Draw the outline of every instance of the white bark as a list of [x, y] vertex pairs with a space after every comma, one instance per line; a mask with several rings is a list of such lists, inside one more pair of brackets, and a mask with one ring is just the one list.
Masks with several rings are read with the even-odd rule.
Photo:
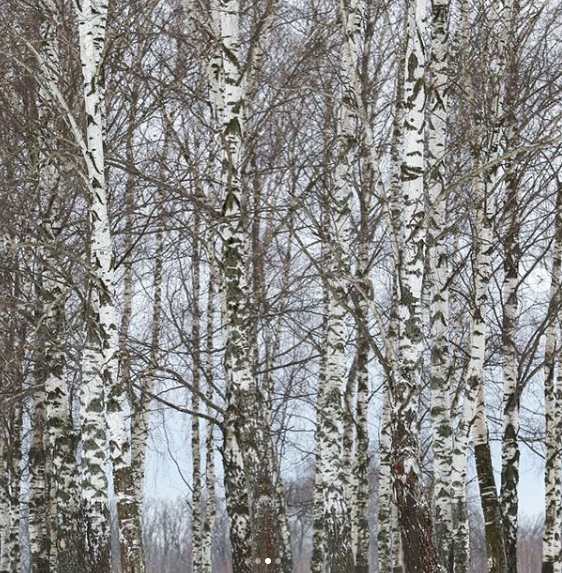
[[[520, 423], [519, 418], [521, 389], [518, 380], [518, 353], [516, 344], [518, 329], [518, 295], [519, 267], [521, 254], [520, 245], [520, 220], [517, 176], [513, 171], [515, 167], [513, 164], [507, 168], [506, 185], [506, 202], [505, 207], [507, 232], [504, 244], [504, 279], [502, 297], [504, 304], [502, 329], [503, 379], [504, 396], [503, 403], [502, 477], [501, 499], [502, 505], [508, 571], [517, 573], [518, 511], [519, 505], [518, 496], [520, 451], [518, 440]], [[512, 129], [508, 141], [508, 145], [516, 145], [516, 138]], [[512, 100], [508, 108], [515, 104]], [[511, 125], [515, 126], [515, 117]]]
[[[216, 514], [216, 495], [215, 483], [216, 479], [215, 460], [214, 425], [207, 421], [205, 442], [206, 446], [206, 457], [205, 478], [207, 498], [201, 545], [202, 545], [201, 569], [202, 573], [212, 573], [212, 548], [213, 532]], [[212, 403], [214, 395], [214, 367], [213, 354], [214, 350], [215, 310], [216, 287], [218, 280], [218, 275], [212, 239], [209, 239], [209, 258], [210, 274], [207, 297], [207, 309], [205, 375], [207, 386], [207, 404]]]
[[543, 543], [542, 573], [560, 573], [562, 569], [562, 544], [560, 534], [562, 523], [562, 457], [560, 453], [560, 427], [562, 423], [562, 388], [558, 325], [561, 301], [560, 292], [562, 260], [562, 188], [559, 188], [556, 201], [553, 258], [551, 280], [548, 325], [546, 333], [544, 377], [546, 436], [545, 495], [546, 510]]
[[[224, 427], [224, 456], [227, 504], [231, 525], [230, 531], [233, 550], [233, 568], [241, 573], [251, 570], [253, 561], [259, 559], [260, 563], [252, 568], [257, 573], [269, 566], [265, 562], [271, 547], [282, 548], [283, 508], [279, 501], [269, 456], [274, 451], [270, 444], [271, 436], [257, 404], [264, 404], [264, 398], [255, 382], [252, 367], [252, 336], [247, 269], [248, 234], [241, 206], [246, 194], [242, 185], [243, 114], [246, 97], [243, 87], [245, 70], [240, 59], [240, 0], [220, 0], [218, 7], [220, 14], [221, 61], [220, 88], [223, 111], [219, 123], [223, 172], [222, 236], [223, 244], [220, 263], [223, 275], [222, 285], [225, 304], [225, 323], [227, 335], [225, 362], [227, 377], [227, 409]], [[273, 563], [267, 569], [290, 570], [290, 556], [281, 556], [281, 564]]]
[[[64, 296], [56, 278], [57, 263], [55, 253], [57, 246], [53, 230], [54, 206], [60, 204], [57, 195], [60, 177], [56, 153], [56, 147], [53, 143], [54, 119], [50, 92], [40, 85], [38, 103], [38, 113], [40, 121], [39, 138], [38, 176], [40, 200], [46, 207], [41, 227], [38, 265], [40, 276], [37, 287], [37, 296], [42, 305], [41, 314], [36, 330], [36, 343], [37, 349], [35, 378], [38, 389], [34, 397], [33, 425], [29, 457], [29, 529], [31, 565], [32, 571], [40, 573], [56, 566], [56, 562], [51, 562], [51, 541], [49, 533], [49, 525], [52, 518], [47, 483], [57, 479], [55, 475], [50, 479], [52, 460], [47, 441], [48, 423], [51, 428], [50, 412], [51, 385], [57, 385], [61, 372], [58, 366], [61, 359], [59, 332], [61, 305], [64, 305]], [[59, 56], [57, 32], [58, 12], [56, 3], [51, 0], [41, 0], [40, 5], [42, 19], [40, 29], [45, 74], [48, 83], [58, 84]]]
[[391, 466], [392, 458], [391, 409], [389, 390], [385, 391], [379, 445], [380, 456], [379, 460], [378, 505], [378, 527], [377, 531], [378, 549], [378, 573], [392, 573], [393, 569], [392, 536], [392, 512], [393, 504]]
[[349, 264], [351, 232], [350, 223], [351, 196], [353, 187], [353, 173], [357, 151], [357, 107], [353, 85], [357, 60], [357, 49], [361, 27], [361, 18], [357, 2], [352, 2], [347, 11], [340, 14], [344, 22], [344, 42], [341, 56], [340, 79], [340, 104], [337, 129], [337, 159], [333, 191], [330, 195], [326, 213], [329, 220], [329, 255], [330, 267], [327, 290], [326, 345], [326, 362], [318, 412], [318, 446], [321, 457], [320, 467], [323, 496], [323, 521], [325, 540], [325, 571], [331, 573], [353, 571], [353, 559], [349, 505], [346, 497], [347, 479], [344, 458], [343, 396], [346, 385], [346, 354], [348, 338], [349, 316], [345, 307], [351, 272]]
[[[87, 524], [87, 550], [91, 568], [103, 570], [109, 568], [109, 533], [106, 464], [106, 443], [105, 392], [115, 381], [116, 374], [117, 330], [114, 302], [114, 281], [112, 244], [109, 223], [103, 142], [104, 91], [101, 62], [105, 41], [108, 7], [108, 1], [85, 0], [76, 4], [79, 22], [80, 50], [83, 78], [83, 93], [86, 118], [86, 161], [90, 211], [90, 270], [87, 306], [86, 340], [83, 357], [83, 379], [81, 395], [81, 421], [83, 448], [83, 469], [82, 482], [85, 516]], [[112, 449], [118, 459], [124, 437], [120, 421], [113, 416], [110, 422]]]
[[192, 327], [191, 339], [193, 347], [192, 353], [193, 367], [193, 387], [191, 401], [192, 413], [191, 424], [191, 449], [192, 473], [192, 571], [199, 571], [203, 563], [203, 549], [202, 545], [203, 523], [202, 500], [201, 501], [202, 485], [200, 424], [199, 411], [200, 407], [201, 375], [202, 368], [201, 351], [201, 312], [200, 308], [201, 288], [201, 247], [199, 237], [201, 230], [201, 219], [200, 212], [196, 210], [194, 216], [193, 265], [193, 286]]
[[10, 519], [9, 515], [10, 507], [8, 479], [7, 454], [7, 445], [3, 436], [0, 439], [0, 573], [10, 573], [10, 567], [9, 541]]
[[[69, 294], [61, 276], [56, 271], [57, 267], [54, 257], [46, 256], [43, 284], [47, 304], [45, 313], [46, 339], [45, 358], [47, 369], [45, 384], [47, 421], [46, 426], [49, 455], [49, 492], [51, 541], [50, 560], [52, 573], [70, 573], [78, 567], [83, 557], [83, 539], [81, 527], [77, 457], [76, 453], [77, 439], [72, 420], [68, 385], [66, 379], [66, 356], [63, 339], [65, 316], [65, 303]], [[58, 239], [50, 223], [46, 222], [44, 226], [44, 235], [51, 251], [56, 253], [58, 246]]]
[[447, 143], [449, 45], [449, 0], [432, 0], [432, 48], [430, 68], [432, 73], [428, 109], [429, 136], [428, 140], [429, 184], [428, 250], [432, 290], [431, 303], [431, 408], [433, 439], [435, 523], [436, 538], [440, 551], [442, 564], [450, 571], [451, 549], [451, 534], [453, 526], [451, 495], [452, 430], [450, 397], [451, 391], [448, 329], [449, 309], [448, 276], [446, 237], [446, 224], [445, 167], [444, 163]]
[[409, 0], [407, 8], [407, 41], [405, 57], [403, 145], [401, 176], [403, 236], [402, 257], [398, 269], [399, 293], [398, 314], [400, 329], [398, 340], [398, 369], [392, 382], [393, 480], [404, 546], [409, 545], [409, 551], [404, 553], [404, 563], [406, 570], [432, 573], [439, 569], [437, 552], [433, 539], [431, 519], [427, 502], [424, 497], [419, 458], [417, 398], [419, 394], [423, 346], [422, 310], [421, 305], [426, 236], [423, 222], [425, 216], [424, 201], [425, 113], [426, 101], [424, 36], [425, 32], [425, 4], [423, 0]]

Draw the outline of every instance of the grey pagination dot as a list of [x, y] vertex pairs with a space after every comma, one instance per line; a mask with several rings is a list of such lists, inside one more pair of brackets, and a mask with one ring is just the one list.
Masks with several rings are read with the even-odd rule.
[[251, 559], [250, 558], [246, 558], [245, 560], [245, 564], [249, 565], [251, 563]]
[[260, 558], [256, 558], [255, 561], [256, 564], [260, 564], [261, 563], [261, 559]]
[[276, 564], [281, 564], [281, 560], [280, 558], [276, 558], [275, 561]]

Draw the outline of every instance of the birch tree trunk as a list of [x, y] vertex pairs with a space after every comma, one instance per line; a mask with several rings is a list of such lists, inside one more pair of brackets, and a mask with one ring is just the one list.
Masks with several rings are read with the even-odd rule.
[[[454, 524], [452, 545], [453, 569], [456, 573], [468, 573], [470, 566], [470, 543], [468, 513], [466, 492], [467, 460], [467, 452], [470, 435], [470, 428], [474, 415], [478, 378], [474, 375], [478, 370], [478, 361], [483, 360], [483, 330], [475, 325], [476, 319], [482, 321], [481, 314], [482, 310], [478, 304], [483, 301], [485, 306], [487, 295], [487, 277], [481, 273], [474, 276], [474, 293], [475, 307], [471, 318], [470, 333], [470, 354], [466, 377], [463, 384], [464, 394], [460, 419], [454, 436], [451, 475], [453, 506], [453, 518]], [[474, 100], [473, 86], [468, 67], [469, 41], [469, 25], [470, 8], [467, 0], [463, 0], [460, 7], [461, 11], [460, 33], [461, 39], [461, 63], [469, 102]], [[474, 268], [485, 270], [485, 259], [480, 258], [488, 251], [482, 249], [482, 245], [478, 243], [473, 246]], [[474, 182], [474, 188], [478, 202], [477, 221], [481, 215], [483, 207], [479, 204], [483, 199], [482, 177], [477, 177]], [[479, 157], [474, 162], [474, 152], [472, 167], [479, 166]], [[480, 138], [480, 132], [475, 135]]]
[[[204, 524], [202, 534], [202, 564], [201, 569], [203, 573], [212, 573], [212, 551], [213, 531], [216, 517], [215, 460], [214, 425], [207, 421], [206, 436], [206, 462], [205, 475], [207, 498]], [[214, 252], [213, 237], [208, 237], [209, 249], [209, 280], [207, 296], [206, 353], [205, 375], [207, 386], [207, 399], [209, 404], [213, 401], [214, 393], [214, 365], [213, 354], [214, 350], [215, 308], [215, 290], [218, 281], [217, 272], [217, 267]]]
[[424, 210], [424, 185], [423, 181], [425, 149], [424, 141], [426, 96], [425, 79], [425, 52], [423, 36], [425, 32], [424, 3], [420, 0], [409, 0], [407, 7], [407, 45], [405, 57], [403, 152], [402, 169], [403, 231], [404, 235], [401, 264], [398, 268], [399, 292], [398, 314], [400, 322], [398, 355], [399, 367], [392, 384], [392, 400], [393, 458], [392, 467], [393, 485], [398, 507], [403, 545], [409, 548], [404, 553], [405, 572], [410, 573], [433, 573], [439, 570], [439, 560], [433, 537], [431, 518], [421, 478], [419, 459], [417, 400], [421, 378], [421, 363], [423, 348], [423, 335], [421, 309], [422, 281], [423, 276], [426, 238], [423, 228]]
[[[47, 454], [45, 425], [46, 421], [46, 413], [45, 370], [44, 366], [45, 362], [44, 348], [45, 344], [45, 335], [44, 322], [41, 309], [37, 318], [39, 323], [36, 329], [35, 371], [34, 382], [38, 389], [34, 394], [33, 400], [31, 442], [28, 455], [29, 479], [28, 513], [29, 525], [29, 544], [32, 573], [48, 573], [50, 568], [50, 538], [48, 528], [49, 521], [47, 479]], [[38, 300], [42, 299], [43, 285], [39, 284], [36, 288]]]
[[[466, 505], [466, 458], [471, 426], [474, 422], [475, 454], [482, 506], [486, 520], [486, 537], [489, 571], [506, 571], [506, 557], [501, 510], [495, 485], [486, 416], [484, 381], [484, 363], [486, 344], [486, 307], [489, 294], [488, 289], [491, 273], [491, 256], [494, 248], [492, 238], [493, 218], [493, 197], [499, 181], [497, 167], [493, 167], [476, 176], [475, 182], [476, 212], [475, 236], [473, 247], [475, 281], [474, 304], [471, 331], [471, 350], [468, 369], [462, 415], [455, 439], [453, 458], [453, 486], [457, 523], [455, 530], [455, 565], [463, 573], [469, 569], [469, 540], [468, 517]], [[496, 1], [492, 5], [492, 28], [496, 33], [493, 57], [494, 87], [492, 98], [492, 127], [487, 140], [487, 159], [497, 159], [504, 121], [503, 108], [504, 95], [505, 45], [507, 33], [506, 23], [511, 19], [511, 3], [507, 0], [503, 5]], [[481, 166], [483, 131], [480, 115], [477, 111], [471, 148], [473, 170]], [[468, 53], [468, 3], [462, 2], [462, 34], [463, 52]], [[474, 87], [468, 74], [466, 78], [468, 101], [474, 101]]]
[[445, 170], [444, 161], [447, 142], [449, 47], [449, 0], [432, 0], [432, 47], [430, 67], [432, 74], [429, 96], [428, 122], [429, 126], [428, 152], [429, 168], [429, 191], [428, 243], [430, 271], [433, 290], [431, 305], [431, 408], [433, 439], [435, 524], [435, 533], [442, 561], [447, 571], [452, 571], [451, 536], [453, 525], [451, 490], [452, 434], [450, 393], [451, 395], [448, 328], [449, 318], [449, 303], [446, 234], [447, 200], [445, 194]]
[[[20, 573], [21, 557], [20, 536], [21, 521], [22, 435], [22, 391], [24, 386], [25, 348], [27, 333], [27, 320], [18, 320], [17, 310], [3, 305], [0, 309], [3, 331], [3, 348], [6, 355], [11, 357], [10, 361], [2, 360], [1, 376], [4, 402], [1, 414], [0, 463], [0, 504], [3, 512], [0, 516], [2, 525], [0, 555], [0, 573]], [[1, 272], [0, 293], [1, 300], [22, 300], [22, 280], [21, 265], [18, 254], [18, 242], [6, 232], [1, 238], [0, 265]]]
[[[520, 452], [519, 445], [519, 419], [521, 390], [518, 380], [518, 369], [519, 361], [516, 340], [518, 329], [518, 293], [519, 271], [521, 255], [520, 234], [519, 175], [517, 171], [517, 156], [505, 165], [505, 180], [506, 196], [505, 201], [506, 233], [504, 241], [504, 279], [502, 297], [504, 304], [502, 328], [503, 380], [504, 393], [503, 410], [502, 464], [501, 496], [507, 563], [507, 568], [510, 573], [517, 573], [518, 512], [519, 508], [518, 497]], [[506, 83], [505, 151], [509, 151], [519, 145], [519, 130], [515, 109], [518, 97], [518, 52], [512, 40], [509, 52]], [[514, 4], [509, 38], [516, 38], [519, 7]]]
[[512, 170], [516, 166], [510, 165], [506, 179], [506, 196], [505, 213], [507, 221], [507, 234], [505, 240], [504, 278], [503, 291], [504, 310], [502, 328], [503, 378], [504, 396], [502, 455], [502, 481], [501, 496], [507, 563], [507, 568], [510, 573], [517, 573], [518, 504], [519, 465], [520, 453], [518, 440], [519, 430], [520, 390], [518, 382], [518, 356], [516, 342], [518, 323], [518, 291], [520, 251], [519, 238], [520, 223], [519, 218], [518, 183], [516, 174]]
[[45, 320], [46, 339], [45, 354], [46, 379], [45, 384], [47, 418], [46, 423], [49, 455], [49, 492], [51, 541], [50, 554], [50, 573], [71, 573], [81, 566], [84, 553], [84, 540], [82, 532], [82, 507], [80, 499], [77, 452], [77, 437], [72, 418], [68, 385], [66, 379], [66, 353], [64, 347], [65, 304], [69, 293], [62, 276], [57, 272], [58, 267], [53, 254], [59, 251], [59, 239], [49, 220], [43, 226], [45, 242], [50, 247], [45, 251], [46, 261], [43, 282], [46, 305]]
[[482, 379], [478, 389], [476, 416], [473, 429], [475, 454], [481, 503], [484, 515], [488, 569], [489, 573], [507, 573], [507, 562], [503, 532], [502, 514], [495, 481], [486, 415], [487, 414], [485, 398], [484, 379]]
[[[60, 358], [47, 350], [47, 346], [57, 345], [58, 337], [52, 321], [60, 311], [60, 305], [64, 303], [64, 296], [52, 299], [52, 289], [60, 296], [63, 290], [56, 284], [55, 271], [57, 264], [55, 255], [57, 246], [53, 231], [53, 206], [58, 204], [57, 196], [60, 177], [53, 136], [55, 132], [54, 117], [50, 94], [41, 84], [38, 95], [39, 137], [38, 172], [38, 187], [41, 205], [47, 205], [39, 235], [38, 262], [39, 278], [36, 288], [36, 295], [40, 305], [36, 335], [37, 354], [35, 372], [35, 380], [38, 389], [34, 397], [33, 425], [29, 455], [29, 531], [31, 568], [33, 572], [48, 573], [51, 568], [55, 571], [56, 563], [51, 563], [51, 552], [49, 486], [52, 462], [47, 442], [47, 423], [53, 425], [47, 416], [49, 401], [47, 382], [50, 377], [49, 386], [53, 383], [52, 375], [60, 375], [57, 363]], [[41, 0], [40, 7], [42, 20], [40, 27], [41, 45], [47, 83], [58, 85], [59, 59], [57, 25], [59, 13], [56, 3], [51, 0]]]
[[392, 534], [392, 511], [393, 503], [391, 470], [392, 466], [391, 403], [388, 389], [384, 398], [379, 446], [380, 451], [379, 472], [378, 517], [377, 539], [378, 543], [378, 573], [393, 573]]
[[[121, 564], [124, 573], [142, 573], [144, 569], [144, 556], [141, 526], [142, 494], [136, 489], [143, 486], [143, 480], [136, 481], [135, 470], [133, 462], [132, 441], [128, 436], [129, 428], [123, 414], [128, 401], [132, 408], [131, 367], [131, 359], [127, 344], [132, 315], [133, 299], [133, 253], [134, 249], [133, 230], [133, 215], [135, 204], [135, 180], [132, 174], [127, 175], [125, 195], [125, 246], [123, 288], [123, 308], [119, 335], [120, 375], [114, 381], [107, 394], [107, 404], [109, 429], [114, 431], [115, 440], [110, 435], [110, 442], [113, 465], [114, 485], [116, 496], [120, 530], [120, 542]], [[137, 95], [135, 91], [131, 98], [131, 115], [126, 144], [126, 153], [127, 161], [130, 165], [134, 164], [133, 146], [135, 133], [134, 126], [136, 119]], [[131, 421], [131, 437], [133, 430], [133, 422]]]
[[201, 229], [201, 219], [199, 211], [196, 207], [194, 215], [193, 262], [193, 284], [192, 333], [193, 384], [192, 399], [191, 405], [193, 412], [191, 419], [191, 442], [192, 478], [192, 571], [200, 571], [202, 564], [202, 536], [203, 520], [201, 500], [202, 484], [201, 458], [200, 421], [198, 414], [200, 407], [200, 399], [199, 394], [201, 387], [201, 315], [200, 308], [201, 286], [201, 250], [199, 236]]
[[[477, 409], [474, 430], [475, 453], [482, 508], [485, 516], [486, 539], [489, 572], [494, 573], [507, 572], [507, 560], [501, 508], [495, 483], [486, 417], [484, 382], [484, 373], [482, 372], [477, 401]], [[492, 4], [490, 27], [495, 33], [492, 57], [492, 70], [494, 77], [492, 84], [492, 127], [487, 144], [487, 159], [497, 160], [501, 153], [501, 141], [505, 134], [505, 109], [507, 44], [512, 15], [513, 0], [495, 0]], [[487, 203], [483, 229], [486, 234], [490, 252], [493, 248], [492, 239], [493, 216], [492, 211], [493, 196], [500, 184], [499, 166], [495, 166], [484, 171], [486, 201]], [[491, 267], [487, 272], [490, 277]], [[477, 148], [474, 153], [480, 153]], [[483, 344], [487, 343], [484, 337]]]
[[20, 496], [21, 478], [21, 408], [17, 403], [10, 411], [11, 421], [5, 420], [6, 434], [1, 447], [2, 457], [0, 461], [2, 465], [1, 473], [2, 481], [0, 485], [2, 489], [2, 505], [3, 513], [1, 517], [2, 521], [0, 556], [0, 573], [20, 573], [21, 549], [20, 543], [21, 513]]
[[467, 457], [471, 428], [476, 411], [476, 406], [479, 389], [482, 383], [484, 360], [486, 329], [486, 309], [490, 271], [490, 247], [489, 225], [484, 223], [487, 219], [485, 212], [486, 206], [482, 178], [478, 177], [474, 184], [477, 200], [477, 219], [474, 249], [475, 288], [474, 295], [474, 307], [471, 324], [470, 353], [462, 412], [454, 442], [452, 472], [452, 483], [456, 525], [454, 533], [454, 547], [455, 571], [468, 573], [470, 554], [468, 513], [466, 495]]
[[546, 509], [543, 544], [542, 573], [560, 573], [562, 569], [562, 546], [560, 534], [562, 523], [562, 482], [562, 460], [559, 442], [560, 436], [558, 432], [562, 419], [560, 395], [560, 352], [558, 348], [558, 325], [561, 301], [560, 292], [562, 260], [562, 186], [559, 185], [556, 201], [555, 216], [553, 257], [548, 315], [548, 325], [546, 333], [544, 371], [546, 439], [545, 490], [545, 505]]
[[[370, 542], [369, 519], [369, 446], [368, 423], [369, 367], [370, 347], [367, 334], [369, 310], [367, 300], [360, 294], [356, 301], [356, 315], [357, 327], [356, 342], [357, 346], [356, 359], [357, 392], [355, 408], [355, 455], [352, 467], [351, 500], [352, 511], [351, 516], [353, 549], [355, 564], [355, 573], [368, 573], [369, 569]], [[368, 277], [368, 261], [367, 244], [365, 239], [359, 246], [358, 268], [356, 279], [367, 294], [371, 290]]]
[[28, 456], [29, 476], [28, 516], [29, 522], [29, 544], [32, 573], [48, 573], [50, 569], [50, 555], [49, 512], [47, 475], [48, 469], [46, 435], [45, 427], [46, 423], [46, 399], [44, 369], [45, 358], [44, 353], [44, 328], [39, 327], [36, 344], [40, 347], [36, 353], [36, 362], [37, 360], [35, 384], [39, 387], [34, 396], [34, 407], [32, 415], [32, 423], [31, 442]]
[[[0, 573], [9, 573], [10, 570], [9, 565], [8, 539], [10, 523], [9, 520], [9, 512], [10, 506], [8, 480], [8, 466], [7, 454], [8, 448], [5, 436], [1, 436], [0, 441]], [[4, 427], [4, 420], [2, 420], [2, 427]]]
[[[104, 87], [102, 57], [105, 41], [108, 6], [107, 0], [96, 2], [86, 0], [76, 4], [78, 15], [86, 120], [86, 161], [90, 210], [90, 273], [88, 289], [86, 315], [86, 338], [83, 359], [83, 379], [81, 395], [81, 407], [83, 454], [82, 464], [83, 470], [82, 482], [86, 525], [87, 559], [91, 573], [105, 573], [110, 567], [110, 553], [106, 464], [106, 444], [105, 391], [112, 386], [116, 373], [117, 327], [115, 316], [113, 256], [108, 214], [106, 179], [105, 175], [103, 125]], [[121, 445], [122, 440], [111, 437], [113, 451]]]
[[[9, 569], [10, 573], [20, 573], [21, 563], [21, 523], [22, 519], [21, 510], [22, 450], [22, 433], [23, 429], [22, 418], [23, 410], [18, 398], [10, 413], [11, 417], [9, 424], [9, 442], [10, 446], [8, 459], [9, 475], [8, 479], [9, 487], [9, 528], [7, 538], [7, 545], [6, 550], [9, 557]], [[23, 386], [24, 385], [20, 385], [20, 391]]]
[[[234, 570], [241, 573], [290, 570], [290, 556], [282, 556], [280, 565], [274, 561], [274, 552], [283, 547], [282, 524], [284, 519], [283, 510], [279, 503], [268, 457], [272, 451], [269, 441], [271, 437], [260, 411], [264, 400], [252, 370], [251, 323], [247, 269], [248, 230], [242, 209], [245, 193], [242, 188], [241, 165], [244, 128], [243, 124], [244, 94], [242, 87], [244, 68], [240, 60], [240, 0], [219, 0], [222, 59], [221, 90], [219, 108], [223, 108], [220, 125], [220, 137], [222, 146], [223, 220], [222, 234], [223, 244], [221, 260], [225, 306], [225, 319], [227, 335], [225, 362], [227, 377], [227, 408], [224, 425], [224, 458], [227, 507], [231, 523], [231, 536]], [[270, 566], [265, 562], [266, 558], [272, 559]]]
[[[324, 573], [325, 567], [324, 563], [325, 553], [325, 533], [323, 512], [324, 492], [323, 454], [320, 445], [320, 409], [323, 402], [323, 394], [325, 386], [326, 366], [327, 332], [328, 300], [328, 289], [324, 283], [322, 302], [323, 309], [322, 318], [321, 358], [318, 375], [318, 386], [316, 410], [316, 427], [315, 474], [313, 498], [313, 531], [312, 542], [311, 573]], [[322, 247], [322, 260], [324, 264], [328, 263], [330, 256], [323, 242]], [[323, 213], [322, 231], [326, 236], [328, 232], [326, 215]]]
[[329, 222], [329, 275], [326, 294], [327, 298], [325, 369], [318, 411], [318, 446], [321, 457], [320, 467], [323, 496], [323, 522], [325, 541], [325, 572], [330, 573], [352, 573], [354, 566], [349, 507], [346, 495], [346, 469], [343, 464], [344, 456], [343, 399], [346, 386], [346, 355], [349, 321], [346, 303], [351, 271], [349, 264], [351, 231], [350, 226], [350, 203], [353, 184], [353, 170], [356, 159], [357, 106], [353, 86], [361, 21], [357, 2], [352, 2], [346, 12], [341, 12], [340, 16], [344, 21], [344, 31], [346, 35], [341, 56], [340, 97], [337, 131], [338, 158], [336, 166], [333, 191], [329, 196], [326, 215]]
[[[369, 277], [369, 254], [371, 233], [369, 217], [371, 206], [371, 185], [378, 180], [379, 174], [372, 163], [373, 153], [372, 137], [365, 137], [367, 167], [364, 182], [359, 191], [360, 225], [358, 240], [357, 265], [354, 281], [356, 287], [353, 291], [354, 299], [356, 338], [355, 376], [356, 388], [355, 401], [351, 400], [349, 410], [355, 435], [355, 446], [353, 452], [349, 489], [350, 495], [352, 547], [356, 573], [367, 573], [369, 568], [370, 543], [369, 520], [369, 446], [368, 423], [369, 365], [370, 346], [368, 336], [369, 299], [373, 297], [372, 287]], [[355, 124], [355, 132], [359, 131], [358, 113], [365, 111], [361, 96], [358, 92], [359, 75], [357, 71], [364, 20], [368, 15], [367, 7], [362, 0], [352, 2], [347, 6], [340, 2], [340, 8], [344, 37], [344, 48], [347, 52], [346, 59], [342, 59], [342, 70], [347, 92], [345, 105], [354, 105], [347, 136], [351, 145], [358, 145], [357, 138], [353, 133], [352, 125]]]

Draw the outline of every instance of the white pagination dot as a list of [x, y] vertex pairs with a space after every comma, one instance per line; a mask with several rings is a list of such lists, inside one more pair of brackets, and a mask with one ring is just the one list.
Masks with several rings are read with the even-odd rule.
[[265, 558], [265, 562], [266, 564], [270, 564], [271, 562], [271, 558]]

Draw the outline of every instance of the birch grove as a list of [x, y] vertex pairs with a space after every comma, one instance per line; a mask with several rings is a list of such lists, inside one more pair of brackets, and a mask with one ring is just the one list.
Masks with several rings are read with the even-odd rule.
[[562, 343], [561, 339], [562, 205], [562, 5], [548, 0], [381, 0], [41, 0], [33, 2], [0, 1], [0, 573], [562, 573]]

